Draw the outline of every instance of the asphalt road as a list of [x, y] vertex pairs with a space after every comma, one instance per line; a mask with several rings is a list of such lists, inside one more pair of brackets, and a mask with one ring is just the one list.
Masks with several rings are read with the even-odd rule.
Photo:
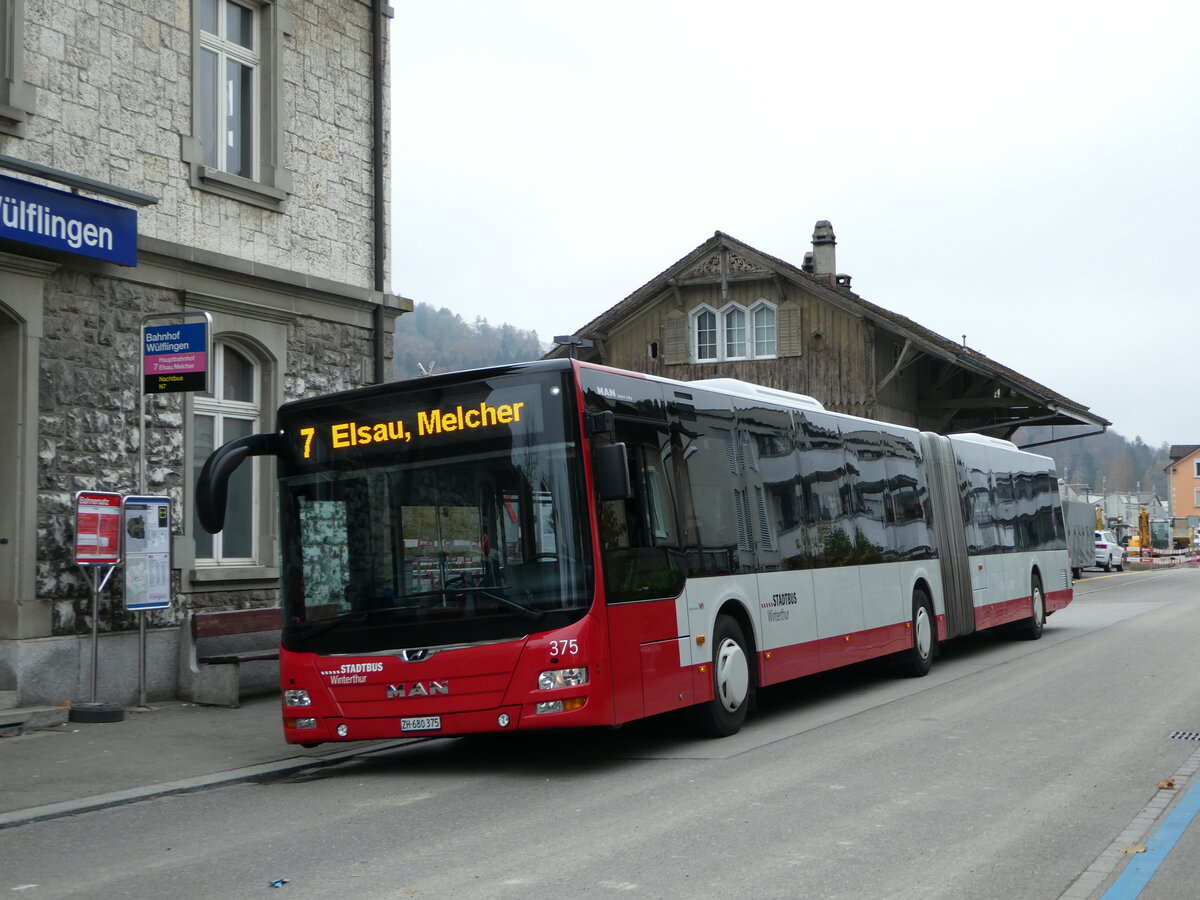
[[[0, 837], [0, 888], [28, 897], [355, 897], [552, 898], [566, 897], [1045, 898], [1097, 896], [1107, 874], [1097, 865], [1154, 798], [1159, 781], [1180, 771], [1200, 744], [1168, 736], [1175, 731], [1200, 731], [1200, 690], [1194, 649], [1200, 645], [1200, 570], [1089, 575], [1076, 586], [1076, 602], [1050, 619], [1042, 640], [1030, 643], [987, 634], [947, 645], [927, 678], [906, 680], [877, 665], [813, 678], [763, 692], [759, 710], [739, 735], [718, 741], [689, 738], [676, 718], [664, 717], [612, 731], [433, 740], [377, 752], [344, 764], [261, 783], [223, 787], [7, 829]], [[1143, 897], [1188, 897], [1200, 870], [1172, 855]], [[1195, 847], [1200, 835], [1187, 833], [1176, 852]]]

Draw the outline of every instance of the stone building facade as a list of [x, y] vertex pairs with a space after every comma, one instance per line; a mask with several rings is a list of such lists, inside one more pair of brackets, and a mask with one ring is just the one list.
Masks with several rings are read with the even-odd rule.
[[[270, 430], [280, 402], [383, 380], [390, 364], [392, 321], [412, 304], [388, 292], [386, 272], [386, 5], [379, 0], [0, 0], [0, 60], [0, 330], [0, 684], [22, 706], [86, 698], [90, 690], [107, 700], [130, 704], [136, 697], [139, 625], [145, 625], [149, 697], [175, 696], [178, 623], [185, 609], [246, 607], [276, 603], [277, 565], [271, 464], [261, 459], [246, 471], [230, 509], [234, 526], [216, 538], [196, 530], [192, 495], [197, 467], [212, 446], [249, 432]], [[74, 558], [75, 496], [80, 491], [167, 495], [172, 509], [172, 605], [140, 614], [124, 609], [119, 568], [99, 604], [98, 683], [91, 685], [92, 593]], [[148, 323], [197, 321], [204, 312], [213, 322], [208, 391], [142, 395], [143, 329]], [[104, 253], [103, 228], [49, 231], [17, 213], [37, 205], [49, 210], [77, 202], [100, 217], [134, 212], [136, 257], [120, 263]]]

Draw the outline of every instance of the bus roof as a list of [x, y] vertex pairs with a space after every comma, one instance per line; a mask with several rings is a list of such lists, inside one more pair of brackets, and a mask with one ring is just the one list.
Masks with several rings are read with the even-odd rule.
[[749, 399], [771, 400], [810, 409], [823, 411], [825, 407], [813, 397], [783, 390], [768, 387], [727, 377], [690, 380], [685, 384], [722, 392]]

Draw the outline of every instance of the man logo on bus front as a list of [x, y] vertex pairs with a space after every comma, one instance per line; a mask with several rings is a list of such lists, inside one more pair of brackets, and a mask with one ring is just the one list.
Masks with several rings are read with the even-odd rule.
[[437, 695], [448, 695], [448, 681], [431, 681], [427, 684], [419, 682], [408, 684], [393, 684], [388, 686], [386, 695], [388, 699], [432, 696]]

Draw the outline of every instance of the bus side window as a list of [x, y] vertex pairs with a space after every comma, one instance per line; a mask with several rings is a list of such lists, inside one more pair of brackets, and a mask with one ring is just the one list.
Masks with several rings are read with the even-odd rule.
[[609, 602], [616, 602], [674, 596], [682, 589], [683, 577], [681, 570], [677, 523], [664, 463], [658, 447], [632, 441], [632, 435], [622, 435], [628, 446], [634, 497], [625, 501], [606, 501], [598, 509], [604, 555], [605, 575]]
[[647, 456], [643, 470], [645, 481], [645, 499], [650, 535], [655, 542], [674, 543], [674, 528], [673, 519], [667, 497], [667, 483], [660, 459]]

